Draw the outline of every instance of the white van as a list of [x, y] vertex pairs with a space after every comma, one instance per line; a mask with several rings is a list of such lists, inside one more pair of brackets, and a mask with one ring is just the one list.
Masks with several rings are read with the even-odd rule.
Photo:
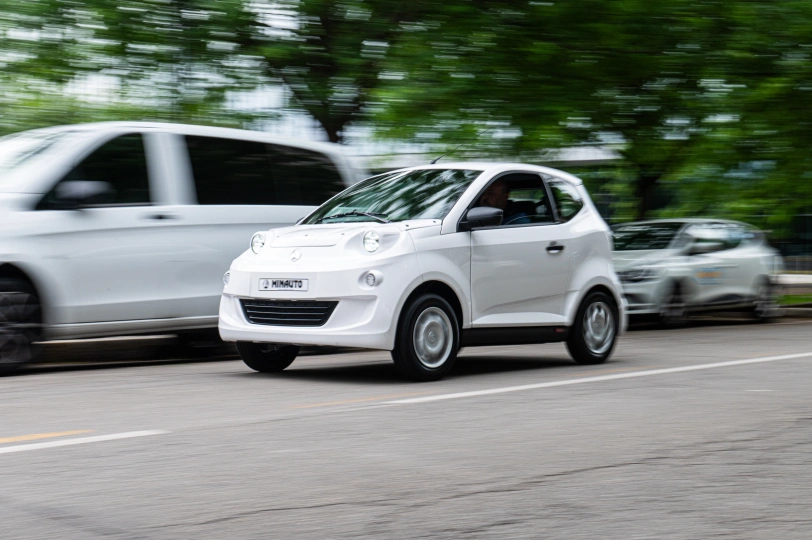
[[244, 251], [253, 231], [293, 224], [320, 204], [359, 179], [337, 145], [293, 142], [258, 132], [211, 127], [133, 122], [113, 122], [55, 127], [24, 132], [0, 139], [0, 371], [8, 371], [33, 358], [33, 343], [45, 339], [64, 339], [216, 328], [223, 275], [234, 258]]

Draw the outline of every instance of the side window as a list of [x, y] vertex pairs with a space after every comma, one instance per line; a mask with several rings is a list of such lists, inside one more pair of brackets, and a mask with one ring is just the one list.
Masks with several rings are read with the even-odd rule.
[[727, 236], [725, 240], [725, 249], [733, 249], [742, 246], [748, 245], [753, 236], [751, 232], [747, 230], [743, 227], [734, 225], [728, 228], [727, 232]]
[[698, 244], [709, 243], [719, 244], [719, 248], [715, 251], [720, 251], [732, 249], [738, 247], [743, 241], [745, 232], [742, 228], [723, 223], [705, 223], [693, 226], [688, 230], [693, 242]]
[[556, 208], [560, 220], [564, 222], [568, 221], [578, 213], [583, 206], [583, 201], [575, 186], [566, 181], [554, 179], [548, 181], [555, 203]]
[[499, 177], [486, 187], [478, 199], [476, 206], [482, 206], [503, 209], [503, 217], [502, 226], [551, 223], [555, 221], [547, 192], [539, 175], [527, 173], [516, 173]]
[[277, 196], [277, 204], [304, 205], [319, 205], [345, 189], [341, 176], [332, 160], [326, 155], [313, 151], [287, 146], [269, 144], [271, 159], [271, 171]]
[[271, 205], [276, 203], [276, 197], [270, 174], [270, 165], [266, 144], [256, 142], [196, 136], [185, 136], [194, 177], [198, 203], [202, 205]]
[[187, 136], [186, 140], [194, 177], [198, 203], [202, 205], [220, 204], [229, 205], [272, 205], [277, 204], [300, 205], [318, 205], [344, 189], [342, 178], [330, 158], [317, 152], [287, 146], [248, 141], [195, 136]]
[[[104, 144], [75, 166], [60, 182], [71, 181], [90, 181], [105, 182], [111, 186], [112, 192], [106, 199], [104, 206], [128, 205], [133, 206], [150, 204], [149, 178], [143, 140], [141, 134], [130, 134], [118, 137]], [[55, 199], [56, 187], [41, 202], [37, 208], [44, 209], [51, 208], [51, 204]]]

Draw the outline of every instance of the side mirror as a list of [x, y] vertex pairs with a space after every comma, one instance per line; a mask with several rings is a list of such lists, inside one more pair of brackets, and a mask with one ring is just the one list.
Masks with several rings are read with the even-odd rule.
[[461, 222], [459, 227], [461, 231], [468, 231], [478, 227], [497, 226], [502, 223], [503, 215], [503, 210], [491, 207], [476, 207], [469, 210]]
[[112, 187], [109, 183], [101, 181], [64, 181], [59, 183], [56, 187], [51, 205], [55, 209], [72, 210], [95, 204], [106, 204], [112, 202], [114, 191]]
[[720, 251], [725, 248], [723, 242], [695, 242], [689, 247], [688, 251], [688, 255], [694, 255], [705, 254]]

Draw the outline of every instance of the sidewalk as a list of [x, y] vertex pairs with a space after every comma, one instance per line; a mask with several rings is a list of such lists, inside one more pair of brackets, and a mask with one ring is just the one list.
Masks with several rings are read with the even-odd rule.
[[796, 286], [807, 286], [812, 287], [812, 274], [782, 274], [778, 276], [778, 282], [779, 284], [791, 287]]

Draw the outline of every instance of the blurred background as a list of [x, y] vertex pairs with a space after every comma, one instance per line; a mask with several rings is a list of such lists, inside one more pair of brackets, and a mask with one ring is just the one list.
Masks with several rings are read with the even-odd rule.
[[812, 270], [812, 37], [812, 3], [806, 1], [650, 0], [601, 0], [504, 2], [469, 0], [404, 2], [399, 0], [4, 0], [0, 23], [0, 135], [42, 126], [103, 120], [150, 120], [243, 127], [291, 137], [339, 142], [370, 172], [423, 163], [464, 142], [448, 159], [500, 159], [552, 165], [582, 176], [608, 222], [660, 217], [697, 216], [742, 219], [768, 231], [772, 244], [782, 249], [788, 271]]

